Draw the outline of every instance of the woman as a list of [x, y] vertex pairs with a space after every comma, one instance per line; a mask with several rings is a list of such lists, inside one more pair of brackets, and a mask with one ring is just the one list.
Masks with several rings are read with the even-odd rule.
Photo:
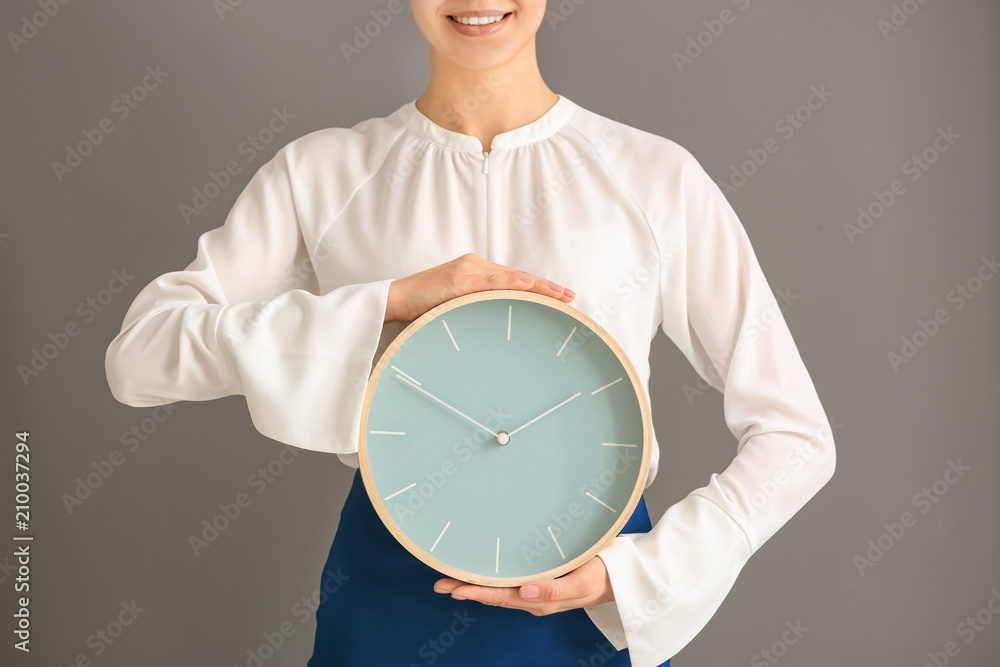
[[[465, 293], [499, 288], [529, 290], [571, 303], [610, 331], [647, 383], [649, 343], [659, 327], [668, 335], [708, 384], [725, 393], [725, 421], [739, 442], [733, 463], [673, 506], [651, 527], [642, 503], [626, 527], [600, 554], [563, 578], [506, 589], [476, 586], [441, 577], [404, 551], [378, 521], [356, 474], [321, 581], [341, 581], [320, 606], [312, 665], [664, 665], [707, 624], [751, 555], [831, 478], [835, 457], [830, 425], [741, 223], [716, 185], [688, 150], [667, 139], [610, 121], [551, 91], [539, 74], [534, 38], [547, 10], [545, 0], [411, 0], [412, 15], [431, 46], [432, 76], [425, 93], [387, 116], [311, 133], [284, 146], [249, 182], [222, 226], [202, 235], [192, 264], [154, 280], [137, 296], [107, 354], [107, 375], [115, 398], [137, 407], [242, 394], [259, 432], [297, 447], [334, 453], [355, 469], [362, 399], [372, 365], [405, 325], [434, 306]], [[655, 477], [659, 456], [655, 446], [649, 480]]]

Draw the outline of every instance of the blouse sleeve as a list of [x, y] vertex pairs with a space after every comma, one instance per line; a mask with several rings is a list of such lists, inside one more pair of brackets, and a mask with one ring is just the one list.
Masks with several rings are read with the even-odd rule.
[[161, 275], [143, 288], [127, 311], [120, 333], [111, 341], [106, 354], [106, 373], [112, 394], [119, 402], [139, 407], [160, 405], [180, 400], [207, 400], [235, 394], [243, 394], [254, 426], [265, 436], [300, 448], [333, 453], [355, 452], [364, 389], [380, 338], [391, 279], [340, 286], [320, 296], [315, 269], [324, 261], [338, 261], [335, 255], [302, 230], [309, 228], [301, 216], [309, 201], [290, 166], [293, 143], [284, 147], [255, 173], [234, 204], [223, 225], [199, 236], [196, 259], [184, 269]]
[[608, 570], [616, 601], [586, 608], [591, 619], [619, 650], [627, 645], [635, 667], [655, 667], [677, 653], [697, 635], [721, 605], [748, 559], [833, 476], [835, 451], [830, 424], [774, 296], [757, 261], [746, 232], [720, 189], [693, 157], [687, 152], [678, 185], [682, 224], [656, 230], [676, 260], [680, 254], [684, 263], [670, 275], [661, 275], [662, 330], [674, 341], [706, 382], [724, 393], [724, 419], [737, 441], [735, 457], [723, 472], [711, 474], [707, 484], [695, 489], [665, 512], [648, 533], [620, 535], [599, 553]]

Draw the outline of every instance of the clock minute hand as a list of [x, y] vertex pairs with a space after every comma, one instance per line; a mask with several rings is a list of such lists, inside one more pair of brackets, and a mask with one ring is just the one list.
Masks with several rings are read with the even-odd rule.
[[402, 376], [397, 374], [396, 377], [412, 387], [416, 389], [451, 410], [465, 419], [469, 421], [496, 437], [498, 434], [485, 426], [427, 391], [413, 382]]
[[509, 433], [509, 436], [512, 436], [519, 431], [538, 420], [573, 400], [582, 394], [579, 392], [555, 406]]

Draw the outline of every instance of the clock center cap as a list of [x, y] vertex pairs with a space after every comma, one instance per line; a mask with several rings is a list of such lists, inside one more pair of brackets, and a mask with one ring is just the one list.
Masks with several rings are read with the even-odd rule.
[[499, 431], [496, 436], [496, 440], [498, 445], [503, 446], [507, 445], [510, 441], [510, 435], [505, 431]]

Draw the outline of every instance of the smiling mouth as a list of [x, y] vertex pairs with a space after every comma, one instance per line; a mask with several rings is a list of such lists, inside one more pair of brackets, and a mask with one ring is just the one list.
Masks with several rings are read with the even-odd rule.
[[488, 25], [492, 23], [498, 22], [510, 16], [512, 12], [501, 15], [488, 17], [462, 17], [448, 16], [452, 21], [458, 23], [465, 25], [470, 25], [474, 26], [479, 25]]

